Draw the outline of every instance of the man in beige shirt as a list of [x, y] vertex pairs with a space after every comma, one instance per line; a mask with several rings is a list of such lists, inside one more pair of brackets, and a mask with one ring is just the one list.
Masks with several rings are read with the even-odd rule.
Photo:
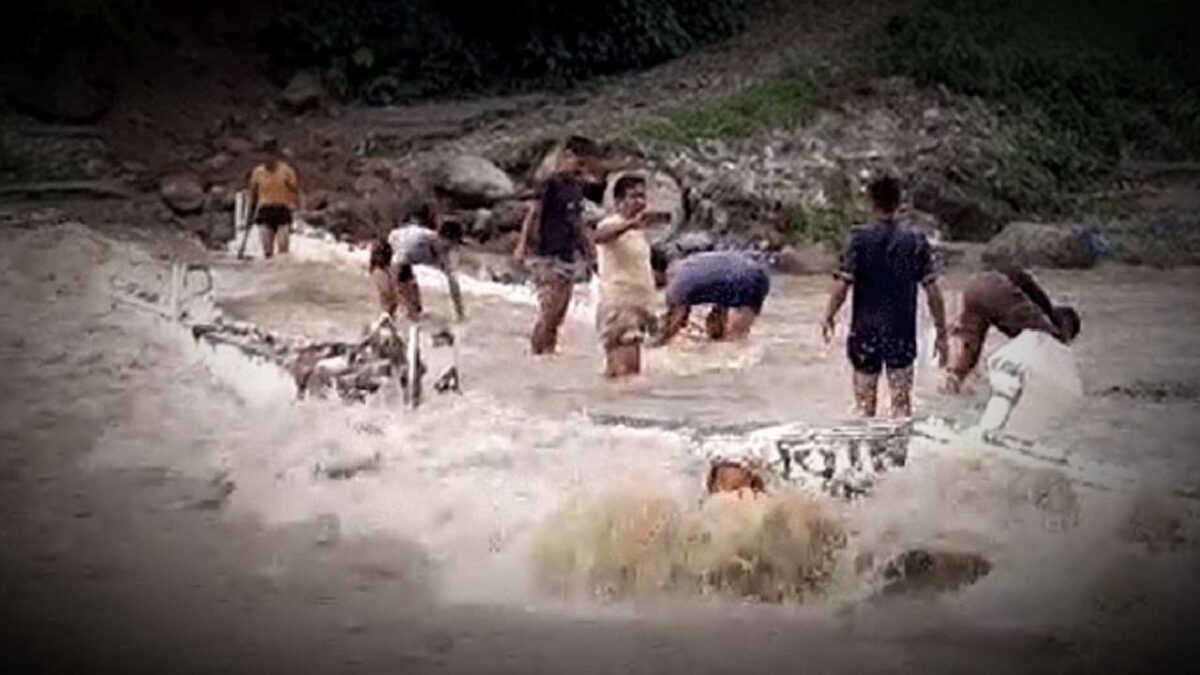
[[273, 159], [255, 167], [250, 175], [249, 184], [253, 222], [258, 225], [264, 258], [272, 258], [277, 246], [279, 254], [288, 254], [290, 231], [295, 211], [299, 208], [300, 190], [296, 171], [288, 163]]
[[606, 377], [613, 378], [635, 375], [640, 372], [640, 344], [656, 329], [652, 307], [655, 297], [655, 282], [651, 264], [651, 248], [644, 231], [647, 222], [646, 179], [633, 175], [620, 177], [614, 188], [615, 212], [599, 223], [593, 237], [597, 252], [600, 289], [600, 302], [597, 308], [597, 329], [606, 353]]

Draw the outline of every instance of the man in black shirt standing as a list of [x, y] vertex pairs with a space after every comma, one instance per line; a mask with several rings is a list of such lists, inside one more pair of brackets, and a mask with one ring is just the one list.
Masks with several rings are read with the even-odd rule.
[[530, 266], [536, 287], [539, 311], [531, 336], [531, 347], [534, 354], [552, 353], [556, 350], [558, 331], [567, 313], [576, 276], [585, 269], [592, 258], [591, 242], [584, 229], [583, 218], [584, 186], [583, 182], [584, 162], [596, 154], [591, 141], [573, 136], [560, 151], [555, 174], [541, 187], [540, 196], [525, 220], [515, 255]]
[[874, 223], [854, 231], [832, 289], [822, 328], [826, 343], [832, 340], [837, 314], [853, 286], [852, 321], [847, 343], [848, 357], [854, 369], [855, 404], [862, 415], [875, 416], [879, 375], [886, 367], [893, 417], [908, 417], [912, 414], [911, 395], [914, 362], [917, 356], [916, 325], [918, 285], [925, 288], [929, 308], [937, 329], [936, 347], [940, 364], [944, 366], [947, 358], [947, 339], [944, 303], [931, 246], [923, 234], [906, 229], [896, 219], [901, 199], [899, 184], [893, 177], [882, 177], [868, 187], [876, 218]]

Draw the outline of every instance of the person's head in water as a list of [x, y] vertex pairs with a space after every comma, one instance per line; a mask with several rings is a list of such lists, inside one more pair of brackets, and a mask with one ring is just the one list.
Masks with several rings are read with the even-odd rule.
[[386, 269], [390, 266], [393, 255], [393, 250], [390, 244], [385, 237], [377, 238], [372, 245], [370, 252], [369, 265], [369, 270], [382, 269]]
[[559, 175], [576, 177], [586, 172], [589, 163], [598, 153], [595, 143], [586, 138], [578, 136], [571, 136], [564, 144], [558, 155], [556, 170]]
[[633, 218], [645, 210], [647, 203], [646, 182], [644, 177], [632, 174], [623, 176], [618, 179], [614, 187], [614, 196], [616, 211], [625, 218]]
[[1078, 335], [1081, 329], [1081, 321], [1079, 316], [1075, 309], [1069, 306], [1055, 306], [1052, 313], [1054, 321], [1066, 343], [1072, 342]]
[[894, 215], [900, 206], [901, 198], [901, 188], [898, 180], [891, 176], [883, 176], [871, 182], [868, 187], [868, 192], [875, 214], [880, 217], [890, 217]]

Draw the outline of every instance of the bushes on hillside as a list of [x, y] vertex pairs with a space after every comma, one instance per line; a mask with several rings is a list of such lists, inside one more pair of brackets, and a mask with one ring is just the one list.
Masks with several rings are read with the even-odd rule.
[[[1187, 36], [1186, 27], [1195, 27], [1200, 14], [1192, 0], [1114, 0], [1103, 3], [1086, 0], [930, 0], [914, 16], [893, 22], [884, 61], [892, 71], [912, 76], [924, 84], [944, 84], [953, 90], [1005, 103], [1016, 113], [1035, 121], [1061, 145], [1054, 149], [1060, 164], [1054, 168], [1062, 178], [1087, 169], [1090, 161], [1104, 163], [1127, 151], [1169, 157], [1200, 153], [1200, 61], [1196, 45]], [[1075, 158], [1062, 156], [1068, 149]]]
[[263, 43], [276, 66], [283, 70], [315, 68], [343, 95], [381, 103], [416, 96], [467, 90], [510, 89], [523, 84], [564, 84], [588, 76], [642, 67], [674, 57], [702, 44], [732, 34], [744, 25], [748, 0], [612, 0], [602, 3], [578, 3], [561, 0], [518, 0], [481, 6], [461, 0], [343, 0], [333, 3], [322, 0], [304, 0], [292, 6], [281, 21], [263, 32]]

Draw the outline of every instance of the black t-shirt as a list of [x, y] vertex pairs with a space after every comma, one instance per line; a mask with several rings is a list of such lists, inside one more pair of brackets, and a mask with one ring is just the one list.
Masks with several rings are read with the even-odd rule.
[[535, 254], [540, 256], [555, 257], [568, 261], [574, 261], [582, 246], [580, 239], [583, 235], [581, 225], [583, 209], [583, 183], [573, 178], [553, 177], [544, 184], [541, 197], [541, 214]]
[[853, 232], [843, 260], [840, 276], [853, 284], [851, 336], [899, 343], [916, 342], [916, 309], [918, 285], [933, 280], [937, 275], [932, 248], [923, 234], [905, 228], [893, 221], [880, 221]]

